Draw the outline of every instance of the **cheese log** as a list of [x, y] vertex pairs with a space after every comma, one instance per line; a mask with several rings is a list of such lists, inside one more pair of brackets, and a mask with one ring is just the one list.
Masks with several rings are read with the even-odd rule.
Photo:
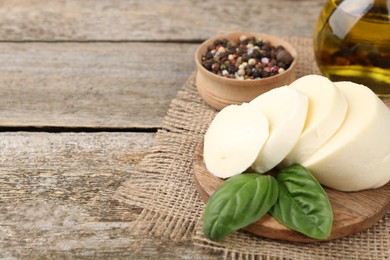
[[252, 168], [258, 172], [263, 173], [273, 168], [281, 162], [292, 149], [299, 139], [305, 122], [308, 106], [308, 100], [307, 96], [296, 90], [286, 86], [284, 86], [267, 92], [259, 96], [249, 103], [263, 112], [269, 121], [269, 137], [261, 150], [252, 166]]
[[345, 120], [338, 132], [318, 151], [313, 156], [302, 164], [308, 168], [320, 183], [331, 188], [343, 191], [356, 191], [377, 188], [387, 183], [390, 179], [390, 111], [384, 103], [368, 88], [364, 86], [349, 82], [337, 82], [335, 84], [342, 92], [346, 98], [349, 108]]
[[325, 77], [317, 75], [310, 75], [299, 78], [289, 86], [307, 95], [309, 100], [309, 105], [305, 125], [301, 136], [297, 143], [282, 163], [286, 166], [295, 163], [301, 163], [305, 161], [326, 143], [331, 137], [340, 127], [345, 117], [348, 105], [343, 95], [330, 80]]
[[268, 120], [261, 110], [256, 109], [247, 103], [240, 105], [230, 105], [221, 110], [216, 116], [210, 125], [204, 137], [204, 158], [205, 164], [209, 172], [220, 178], [227, 178], [242, 173], [251, 166], [268, 137], [269, 131], [269, 125]]

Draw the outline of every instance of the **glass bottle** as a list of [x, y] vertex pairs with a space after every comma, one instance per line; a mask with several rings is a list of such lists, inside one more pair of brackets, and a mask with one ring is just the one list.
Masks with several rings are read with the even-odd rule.
[[390, 97], [390, 0], [328, 0], [321, 13], [316, 28], [314, 40], [314, 48], [316, 61], [322, 73], [333, 81], [341, 81], [345, 80], [363, 84], [371, 88], [378, 96], [387, 98]]

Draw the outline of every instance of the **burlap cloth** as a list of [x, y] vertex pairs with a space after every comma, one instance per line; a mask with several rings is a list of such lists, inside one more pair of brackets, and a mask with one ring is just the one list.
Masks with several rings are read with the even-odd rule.
[[[201, 200], [194, 183], [192, 164], [196, 147], [216, 113], [213, 109], [203, 102], [197, 92], [193, 74], [184, 85], [172, 102], [162, 125], [162, 129], [157, 132], [152, 146], [149, 152], [132, 173], [131, 178], [118, 189], [114, 197], [118, 200], [127, 204], [144, 208], [132, 226], [132, 231], [135, 235], [144, 236], [156, 236], [174, 241], [192, 241], [194, 245], [214, 252], [224, 258], [263, 259], [390, 259], [390, 212], [376, 225], [364, 232], [328, 242], [309, 244], [294, 243], [269, 239], [253, 235], [243, 231], [235, 232], [220, 244], [210, 241], [203, 236], [201, 228], [204, 204]], [[312, 42], [310, 38], [292, 37], [287, 39], [296, 47], [300, 58], [297, 68], [296, 76], [319, 73], [314, 61], [313, 55]]]

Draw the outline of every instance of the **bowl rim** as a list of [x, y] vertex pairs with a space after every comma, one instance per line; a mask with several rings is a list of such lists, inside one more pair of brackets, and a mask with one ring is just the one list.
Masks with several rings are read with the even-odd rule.
[[[284, 39], [271, 35], [265, 33], [249, 32], [245, 32], [237, 31], [215, 36], [208, 39], [202, 42], [198, 47], [195, 53], [195, 62], [198, 69], [207, 75], [217, 80], [225, 80], [234, 84], [236, 82], [240, 82], [240, 84], [252, 82], [262, 82], [266, 81], [277, 80], [287, 75], [294, 70], [297, 64], [297, 60], [298, 54], [296, 48]], [[240, 36], [242, 35], [249, 36], [253, 36], [262, 38], [271, 42], [272, 46], [275, 46], [274, 41], [278, 41], [277, 45], [281, 45], [290, 52], [294, 59], [289, 68], [282, 73], [268, 77], [255, 80], [246, 80], [231, 78], [227, 78], [213, 73], [204, 68], [200, 61], [203, 54], [201, 51], [203, 48], [207, 47], [216, 40], [226, 38], [228, 39], [234, 36]]]

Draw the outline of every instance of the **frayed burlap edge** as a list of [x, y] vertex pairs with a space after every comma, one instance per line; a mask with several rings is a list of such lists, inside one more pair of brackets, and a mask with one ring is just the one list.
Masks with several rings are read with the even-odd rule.
[[129, 205], [138, 206], [144, 209], [132, 226], [133, 232], [143, 235], [153, 235], [177, 241], [191, 238], [203, 209], [203, 204], [195, 188], [192, 177], [192, 158], [198, 142], [202, 139], [203, 135], [216, 112], [201, 100], [194, 85], [194, 73], [186, 83], [184, 88], [180, 90], [173, 101], [163, 122], [162, 129], [157, 132], [151, 148], [132, 174], [131, 179], [123, 184], [115, 193], [114, 198]]
[[[209, 124], [217, 112], [205, 104], [198, 95], [194, 81], [194, 73], [188, 80], [172, 102], [163, 123], [162, 128], [156, 135], [151, 149], [132, 174], [131, 179], [123, 184], [117, 191], [114, 197], [123, 203], [144, 208], [132, 226], [132, 231], [135, 235], [154, 236], [176, 241], [192, 240], [195, 245], [212, 252], [220, 254], [223, 258], [242, 259], [383, 259], [389, 259], [390, 253], [390, 213], [376, 225], [365, 232], [344, 238], [322, 243], [304, 244], [287, 242], [258, 237], [243, 231], [235, 232], [224, 241], [219, 244], [204, 238], [201, 228], [202, 213], [204, 205], [197, 192], [193, 178], [192, 162], [196, 147], [201, 140]], [[320, 74], [314, 62], [311, 38], [292, 37], [287, 40], [297, 48], [299, 56], [296, 77], [310, 74]]]

